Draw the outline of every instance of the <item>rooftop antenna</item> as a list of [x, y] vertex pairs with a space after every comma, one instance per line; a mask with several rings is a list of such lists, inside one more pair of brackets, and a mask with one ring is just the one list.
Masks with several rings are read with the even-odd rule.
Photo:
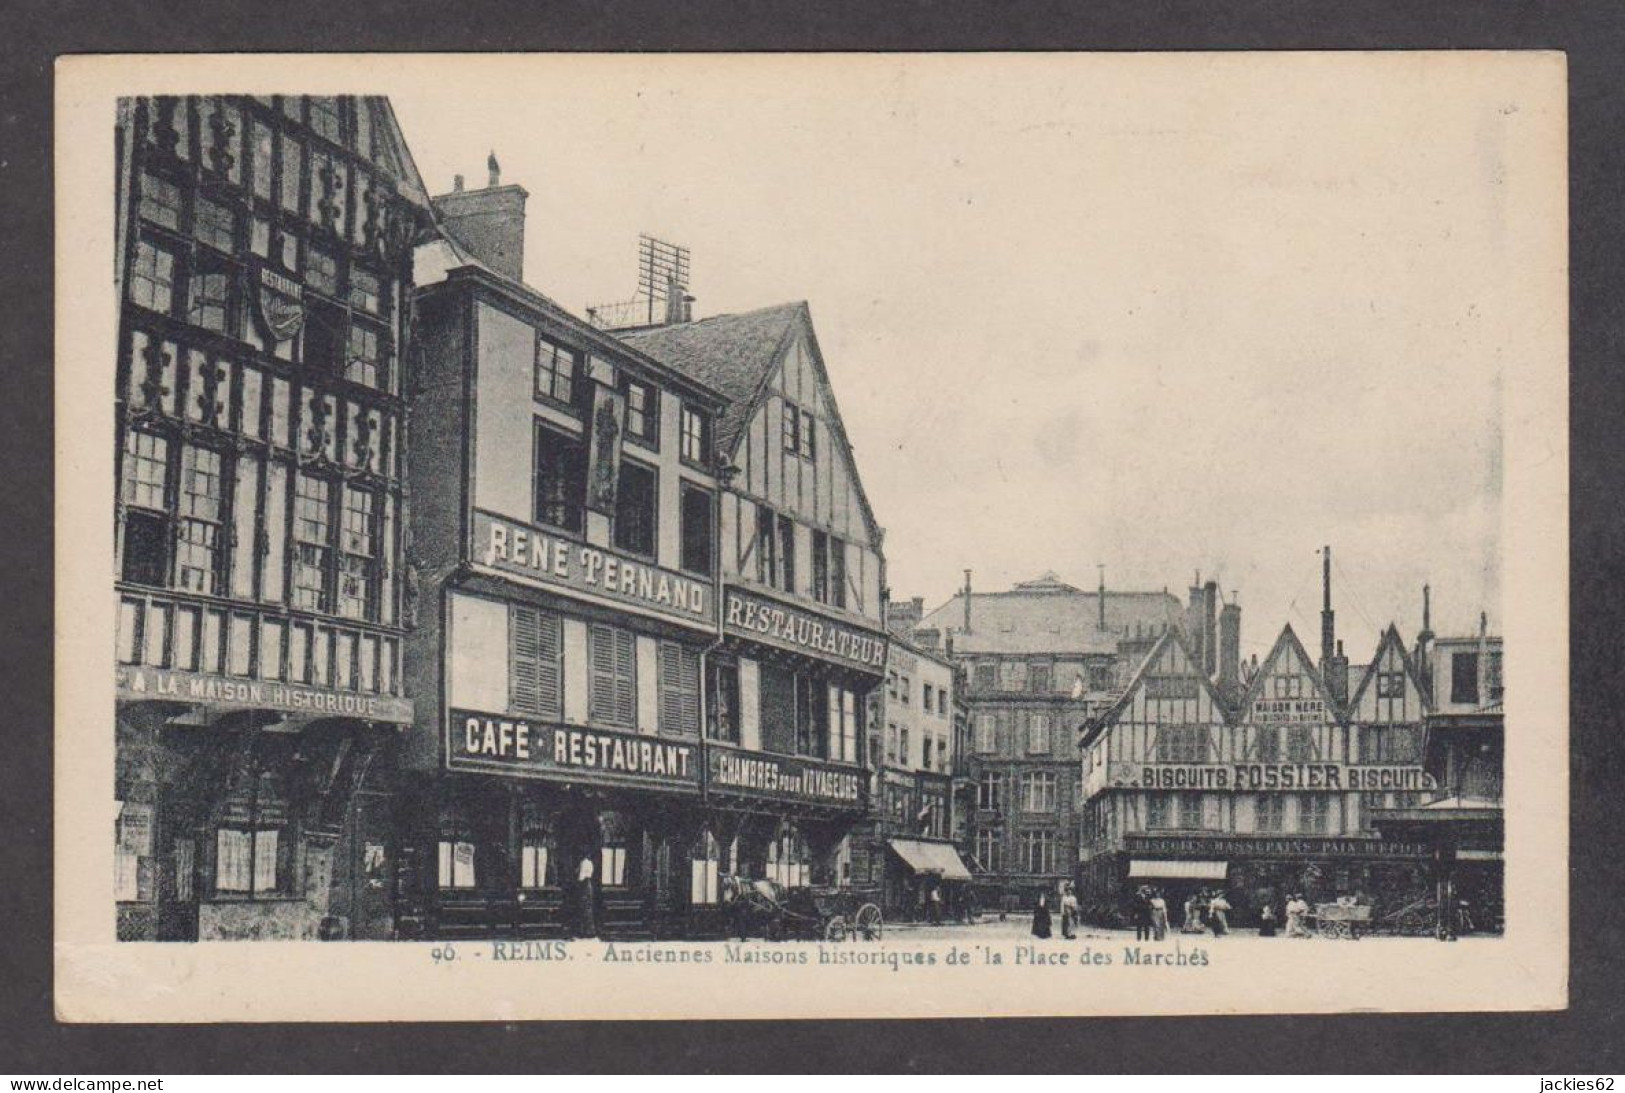
[[651, 326], [669, 320], [669, 302], [674, 299], [685, 305], [677, 313], [686, 316], [691, 269], [689, 248], [658, 239], [647, 233], [638, 233], [638, 272], [637, 291], [631, 299], [607, 304], [589, 306], [586, 310], [589, 320], [601, 329], [620, 329], [642, 326]]

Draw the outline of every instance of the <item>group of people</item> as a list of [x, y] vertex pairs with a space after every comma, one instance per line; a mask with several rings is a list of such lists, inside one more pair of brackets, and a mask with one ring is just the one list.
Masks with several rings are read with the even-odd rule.
[[[1058, 900], [1061, 920], [1061, 936], [1065, 939], [1076, 938], [1075, 928], [1079, 918], [1079, 903], [1072, 882], [1063, 882]], [[1052, 937], [1052, 914], [1049, 894], [1040, 892], [1033, 914], [1031, 932], [1033, 936], [1046, 939]]]
[[[1310, 906], [1301, 893], [1289, 893], [1285, 905], [1286, 927], [1286, 936], [1304, 938], [1312, 936], [1308, 921], [1310, 913]], [[1259, 933], [1261, 937], [1276, 937], [1279, 922], [1274, 907], [1267, 901], [1261, 908]]]
[[1137, 941], [1164, 940], [1168, 931], [1168, 917], [1166, 900], [1161, 889], [1143, 885], [1135, 893], [1133, 916]]

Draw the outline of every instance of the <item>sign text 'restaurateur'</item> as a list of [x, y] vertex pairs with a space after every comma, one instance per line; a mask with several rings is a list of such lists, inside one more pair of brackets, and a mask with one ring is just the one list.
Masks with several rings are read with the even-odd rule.
[[484, 565], [523, 577], [629, 603], [692, 622], [715, 622], [714, 600], [710, 583], [592, 546], [553, 536], [544, 531], [476, 511], [473, 518], [477, 560]]
[[673, 785], [697, 789], [700, 773], [694, 744], [660, 738], [553, 724], [486, 712], [451, 710], [448, 723], [447, 762], [452, 769], [498, 769], [519, 774], [548, 777], [571, 777], [591, 781], [594, 774], [608, 776], [611, 780]]
[[751, 595], [735, 588], [726, 591], [725, 628], [730, 634], [771, 641], [818, 657], [843, 661], [877, 672], [885, 668], [888, 642], [882, 637]]

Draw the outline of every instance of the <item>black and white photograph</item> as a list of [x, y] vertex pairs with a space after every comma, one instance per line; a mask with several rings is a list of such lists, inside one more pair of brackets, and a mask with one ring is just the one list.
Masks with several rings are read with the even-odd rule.
[[1129, 1014], [1562, 1007], [1567, 962], [1567, 493], [1565, 68], [1559, 54], [521, 56], [82, 58], [63, 68], [62, 183], [86, 195], [64, 225], [59, 284], [86, 312], [58, 325], [75, 417], [60, 424], [59, 521], [85, 548], [58, 568], [59, 657], [77, 666], [58, 724], [58, 1012], [89, 1020]]

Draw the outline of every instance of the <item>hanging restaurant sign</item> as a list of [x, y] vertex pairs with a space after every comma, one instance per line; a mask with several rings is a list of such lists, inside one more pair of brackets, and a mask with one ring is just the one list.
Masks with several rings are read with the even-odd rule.
[[886, 665], [888, 642], [882, 634], [819, 616], [735, 587], [725, 589], [725, 629], [728, 634], [762, 642], [822, 659], [836, 661], [874, 673], [882, 672]]
[[260, 267], [256, 296], [259, 317], [266, 331], [273, 340], [280, 342], [294, 337], [303, 326], [305, 319], [303, 285], [267, 267]]
[[447, 767], [453, 770], [474, 770], [530, 777], [653, 786], [697, 791], [701, 779], [697, 744], [646, 735], [558, 724], [504, 714], [453, 709], [449, 712], [445, 748]]

